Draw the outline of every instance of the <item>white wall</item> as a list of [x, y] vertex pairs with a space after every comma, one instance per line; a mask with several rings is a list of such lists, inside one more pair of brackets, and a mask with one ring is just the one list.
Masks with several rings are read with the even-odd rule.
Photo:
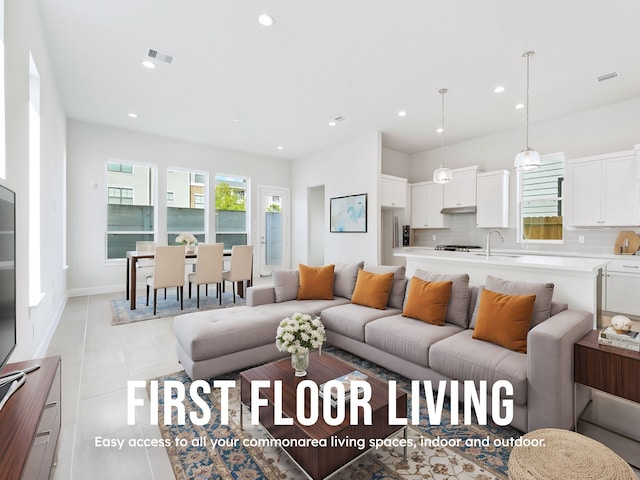
[[[379, 234], [380, 210], [378, 206], [378, 179], [381, 169], [381, 133], [371, 132], [355, 139], [293, 162], [291, 176], [293, 214], [292, 219], [292, 264], [309, 263], [308, 241], [308, 188], [325, 185], [325, 223], [323, 232], [325, 245], [324, 263], [364, 261], [378, 264], [379, 254]], [[329, 233], [329, 198], [363, 193], [368, 193], [368, 224], [367, 233]]]
[[[640, 98], [544, 122], [531, 124], [529, 128], [529, 145], [543, 155], [558, 152], [564, 152], [567, 159], [618, 151], [633, 149], [634, 145], [640, 143]], [[455, 168], [476, 165], [486, 171], [501, 169], [512, 169], [515, 155], [524, 148], [525, 134], [523, 125], [522, 129], [511, 130], [445, 147], [445, 162], [448, 167]], [[431, 179], [435, 168], [440, 164], [441, 149], [434, 149], [411, 155], [410, 182], [417, 182]], [[511, 175], [513, 183], [515, 175]]]
[[[73, 120], [68, 120], [68, 178], [69, 204], [68, 209], [69, 295], [80, 295], [103, 292], [124, 291], [125, 281], [125, 263], [121, 260], [105, 262], [105, 237], [107, 212], [106, 199], [106, 160], [147, 163], [158, 167], [158, 225], [158, 243], [166, 243], [166, 200], [167, 168], [177, 167], [209, 172], [210, 186], [216, 173], [230, 174], [251, 177], [250, 201], [251, 229], [249, 242], [258, 246], [257, 238], [259, 197], [257, 193], [259, 184], [286, 187], [290, 187], [290, 161], [265, 157], [124, 130]], [[209, 229], [210, 235], [215, 231], [215, 219], [211, 213]], [[209, 199], [211, 212], [213, 212], [214, 196], [211, 190]], [[260, 263], [257, 256], [254, 266], [258, 267]]]
[[411, 157], [410, 155], [383, 147], [382, 150], [382, 159], [381, 172], [384, 174], [395, 176], [408, 179], [411, 174]]
[[[43, 356], [65, 303], [66, 273], [63, 264], [63, 194], [63, 166], [65, 153], [66, 119], [57, 88], [35, 0], [6, 0], [5, 5], [5, 80], [7, 179], [0, 182], [16, 192], [16, 233], [17, 328], [17, 346], [11, 361]], [[28, 117], [29, 99], [29, 55], [31, 51], [40, 75], [41, 89], [40, 109], [41, 119], [41, 182], [40, 196], [41, 218], [41, 290], [44, 296], [41, 302], [36, 306], [29, 308], [29, 211], [29, 121]]]

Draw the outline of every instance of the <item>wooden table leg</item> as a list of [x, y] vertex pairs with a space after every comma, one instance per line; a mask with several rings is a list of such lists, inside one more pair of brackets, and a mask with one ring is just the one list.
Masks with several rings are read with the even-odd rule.
[[131, 259], [127, 257], [126, 262], [126, 285], [125, 290], [126, 300], [130, 300], [130, 265]]
[[136, 290], [137, 278], [136, 265], [137, 259], [132, 257], [131, 261], [130, 272], [130, 309], [132, 310], [136, 309]]

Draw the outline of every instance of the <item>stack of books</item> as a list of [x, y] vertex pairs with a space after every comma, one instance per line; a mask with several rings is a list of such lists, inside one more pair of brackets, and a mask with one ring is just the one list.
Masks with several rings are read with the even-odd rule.
[[630, 331], [621, 333], [617, 333], [613, 328], [609, 326], [599, 331], [598, 340], [599, 344], [607, 345], [634, 351], [640, 352], [640, 332], [634, 331]]
[[[358, 380], [365, 380], [369, 377], [360, 371], [354, 370], [354, 371], [336, 378], [335, 380], [342, 383], [345, 389], [345, 395], [344, 402], [348, 403], [351, 397], [351, 381]], [[333, 407], [337, 406], [339, 399], [335, 389], [331, 389], [331, 403]], [[324, 383], [319, 386], [319, 396], [324, 399], [324, 392], [326, 383]]]

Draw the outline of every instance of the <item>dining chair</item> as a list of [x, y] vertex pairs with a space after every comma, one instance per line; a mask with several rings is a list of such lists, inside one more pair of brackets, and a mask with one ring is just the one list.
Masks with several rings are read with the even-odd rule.
[[153, 313], [156, 314], [157, 300], [157, 291], [160, 287], [165, 289], [165, 300], [166, 298], [166, 288], [171, 287], [177, 287], [177, 295], [183, 310], [183, 299], [185, 276], [185, 247], [181, 245], [177, 246], [157, 246], [155, 250], [154, 267], [153, 274], [146, 277], [146, 305], [149, 306], [149, 297], [151, 287], [154, 293], [154, 306]]
[[[152, 241], [136, 241], [135, 247], [136, 251], [141, 252], [139, 251], [147, 252], [147, 251], [151, 252], [155, 251], [156, 246], [156, 242]], [[136, 262], [136, 266], [139, 268], [152, 267], [154, 263], [154, 259], [140, 259]]]
[[216, 296], [219, 297], [219, 303], [222, 304], [222, 293], [221, 289], [223, 266], [223, 253], [224, 243], [217, 243], [215, 244], [202, 244], [198, 245], [197, 256], [195, 267], [195, 272], [188, 274], [188, 280], [189, 298], [191, 298], [191, 290], [192, 284], [196, 284], [197, 296], [197, 309], [200, 305], [200, 286], [205, 284], [205, 295], [208, 295], [208, 284], [216, 284]]
[[232, 247], [230, 265], [228, 270], [223, 271], [223, 291], [224, 289], [224, 282], [228, 281], [232, 283], [233, 291], [233, 300], [236, 304], [236, 282], [250, 281], [252, 277], [253, 255], [253, 245], [234, 245]]

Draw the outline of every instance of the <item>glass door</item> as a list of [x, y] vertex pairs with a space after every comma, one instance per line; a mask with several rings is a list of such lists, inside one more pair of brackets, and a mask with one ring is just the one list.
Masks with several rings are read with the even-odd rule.
[[288, 268], [289, 262], [289, 190], [284, 188], [261, 186], [260, 191], [260, 276], [268, 276], [274, 271]]

